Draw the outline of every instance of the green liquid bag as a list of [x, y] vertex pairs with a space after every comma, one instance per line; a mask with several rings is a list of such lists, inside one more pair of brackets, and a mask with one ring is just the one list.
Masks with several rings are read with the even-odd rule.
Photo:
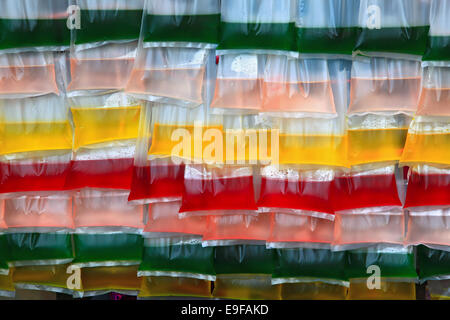
[[4, 235], [0, 235], [0, 274], [4, 274], [8, 273], [9, 269], [9, 267], [7, 263], [8, 259], [8, 248], [6, 238]]
[[230, 246], [219, 246], [215, 248], [215, 270], [217, 274], [272, 274], [275, 260], [275, 250], [267, 249], [265, 245], [234, 245]]
[[97, 42], [110, 41], [137, 40], [139, 36], [142, 17], [142, 10], [81, 10], [80, 13], [81, 25], [81, 29], [74, 31], [75, 37], [75, 45]]
[[429, 36], [428, 38], [427, 47], [424, 55], [422, 60], [427, 61], [450, 61], [450, 36]]
[[298, 42], [298, 48], [301, 53], [314, 54], [322, 53], [331, 54], [340, 54], [351, 55], [358, 36], [358, 28], [354, 27], [350, 27], [346, 28], [337, 28], [333, 29], [329, 28], [297, 28]]
[[380, 269], [382, 278], [393, 278], [416, 279], [417, 275], [415, 265], [415, 258], [412, 250], [401, 249], [387, 250], [378, 250], [368, 249], [347, 251], [347, 255], [348, 263], [346, 269], [347, 276], [351, 279], [362, 278], [368, 278], [373, 272], [367, 272], [368, 267], [374, 265], [378, 266]]
[[38, 233], [16, 233], [5, 235], [9, 251], [8, 260], [9, 263], [16, 266], [35, 265], [45, 265], [67, 263], [73, 261], [73, 254], [72, 243], [70, 234]]
[[104, 266], [127, 265], [136, 265], [140, 263], [142, 259], [143, 241], [142, 237], [140, 235], [130, 234], [114, 233], [112, 234], [74, 234], [74, 241], [75, 257], [74, 264], [82, 266]]
[[432, 279], [437, 279], [450, 278], [450, 252], [433, 249], [420, 245], [417, 249], [417, 260], [419, 271], [419, 276], [421, 280]]
[[450, 3], [446, 0], [432, 0], [430, 7], [430, 28], [428, 38], [427, 47], [422, 60], [427, 61], [450, 61], [450, 36], [449, 32], [450, 28]]
[[138, 276], [179, 276], [202, 279], [215, 280], [214, 257], [214, 247], [202, 247], [201, 243], [197, 242], [189, 243], [173, 241], [170, 239], [160, 239], [150, 240], [146, 242], [144, 250], [143, 259], [139, 269]]
[[330, 283], [347, 284], [348, 280], [345, 272], [346, 264], [346, 251], [335, 252], [325, 249], [317, 249], [295, 248], [293, 249], [276, 249], [276, 261], [274, 271], [272, 277], [272, 283], [311, 281], [313, 280]]

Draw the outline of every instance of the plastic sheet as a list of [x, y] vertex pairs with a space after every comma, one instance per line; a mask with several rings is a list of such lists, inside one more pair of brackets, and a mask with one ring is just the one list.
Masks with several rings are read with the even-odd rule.
[[144, 13], [143, 24], [141, 36], [145, 46], [159, 46], [182, 47], [211, 48], [217, 46], [219, 34], [220, 18], [220, 9], [218, 0], [196, 0], [192, 1], [182, 0], [173, 0], [161, 2], [157, 0], [147, 0], [145, 4]]
[[405, 244], [422, 244], [437, 245], [450, 246], [450, 209], [448, 208], [441, 209], [438, 207], [423, 207], [421, 208], [409, 208], [408, 212], [407, 231], [405, 239]]
[[99, 228], [103, 230], [109, 227], [123, 228], [128, 231], [135, 230], [135, 232], [140, 233], [144, 227], [144, 209], [142, 205], [134, 205], [128, 203], [128, 198], [129, 192], [124, 190], [115, 190], [111, 191], [91, 189], [86, 189], [78, 192], [74, 195], [74, 218], [75, 226], [79, 231], [83, 230]]
[[189, 237], [175, 237], [171, 238], [146, 239], [143, 256], [143, 260], [139, 268], [138, 276], [158, 276], [183, 277], [207, 280], [215, 280], [214, 258], [214, 248], [202, 247], [201, 242], [201, 238]]
[[171, 202], [157, 202], [149, 205], [149, 213], [146, 225], [143, 232], [174, 233], [200, 235], [208, 231], [207, 226], [207, 217], [201, 216], [194, 216], [186, 217], [181, 219], [178, 212], [181, 206], [181, 201], [175, 201]]
[[15, 233], [5, 235], [6, 240], [9, 248], [9, 257], [7, 258], [9, 265], [16, 266], [45, 265], [52, 265], [70, 263], [74, 257], [72, 247], [71, 235], [66, 233]]
[[55, 71], [55, 62], [52, 53], [20, 53], [4, 54], [0, 55], [0, 96], [3, 98], [22, 98], [50, 94], [58, 94], [59, 92]]
[[310, 282], [316, 282], [318, 281], [333, 284], [348, 285], [348, 279], [346, 275], [346, 252], [334, 252], [329, 250], [323, 249], [291, 248], [293, 249], [276, 249], [276, 262], [272, 278], [272, 284], [281, 283]]
[[365, 54], [378, 55], [389, 55], [396, 54], [400, 57], [422, 56], [426, 48], [427, 38], [429, 27], [429, 19], [430, 1], [422, 0], [411, 2], [407, 0], [360, 0], [360, 6], [358, 23], [360, 28], [359, 35], [354, 50], [359, 51]]
[[95, 0], [77, 0], [76, 3], [80, 9], [81, 28], [72, 30], [72, 35], [75, 45], [91, 45], [115, 42], [123, 42], [137, 40], [139, 36], [143, 10], [144, 0], [117, 0], [111, 1], [105, 0], [101, 1]]
[[4, 220], [7, 228], [9, 228], [8, 232], [16, 231], [23, 232], [24, 230], [38, 232], [49, 230], [57, 231], [55, 230], [74, 229], [74, 223], [72, 213], [72, 199], [71, 194], [60, 192], [56, 193], [41, 192], [37, 193], [20, 195], [20, 194], [8, 195], [4, 201]]
[[450, 13], [450, 4], [444, 0], [432, 0], [430, 4], [430, 27], [428, 37], [427, 48], [423, 57], [423, 61], [437, 61], [450, 60], [450, 23], [447, 18]]
[[435, 280], [450, 279], [450, 251], [443, 251], [430, 248], [423, 245], [419, 245], [417, 251], [417, 260], [419, 267], [419, 275], [422, 282], [433, 279]]
[[271, 277], [268, 275], [245, 275], [233, 274], [231, 275], [218, 275], [214, 284], [213, 297], [217, 298], [228, 299], [251, 300], [281, 300], [281, 285], [271, 285]]
[[70, 38], [70, 31], [67, 27], [68, 11], [69, 0], [39, 0], [35, 1], [19, 0], [5, 0], [2, 4], [2, 11], [0, 14], [0, 50], [6, 50], [10, 52], [54, 50], [63, 50], [69, 46]]
[[450, 67], [435, 67], [431, 66], [423, 68], [423, 77], [421, 94], [416, 115], [421, 116], [439, 116], [446, 117], [450, 116], [450, 111], [448, 107], [450, 99]]
[[406, 282], [392, 281], [389, 279], [381, 279], [381, 289], [368, 289], [366, 281], [350, 281], [350, 285], [348, 293], [347, 300], [416, 300], [416, 284], [413, 282]]
[[179, 296], [194, 297], [211, 298], [211, 281], [184, 277], [170, 277], [159, 276], [155, 277], [144, 277], [142, 281], [142, 285], [138, 296], [143, 298], [147, 297], [170, 296]]
[[348, 288], [344, 286], [331, 284], [320, 282], [312, 282], [310, 283], [283, 283], [281, 286], [281, 294], [282, 300], [345, 300], [347, 295]]
[[368, 113], [389, 114], [404, 113], [412, 115], [416, 110], [419, 98], [421, 81], [421, 73], [420, 62], [396, 59], [382, 58], [361, 58], [353, 61], [352, 68], [350, 101], [348, 114], [364, 114]]
[[255, 275], [268, 274], [268, 275], [272, 274], [275, 262], [275, 251], [271, 249], [266, 249], [266, 245], [233, 245], [231, 246], [220, 246], [215, 248], [215, 255], [214, 264], [217, 275], [228, 274], [250, 274]]
[[296, 56], [297, 47], [296, 44], [296, 32], [295, 27], [296, 1], [292, 0], [248, 0], [244, 1], [234, 0], [221, 1], [221, 18], [219, 53], [230, 52], [248, 51], [264, 53], [281, 53]]
[[260, 210], [269, 211], [291, 213], [296, 213], [325, 218], [333, 219], [332, 189], [334, 177], [334, 171], [330, 169], [304, 170], [288, 167], [278, 169], [272, 166], [266, 166], [261, 169], [262, 180], [261, 181], [261, 189], [257, 205]]
[[142, 259], [143, 240], [141, 236], [136, 234], [116, 233], [103, 234], [100, 233], [96, 234], [73, 234], [75, 257], [74, 264], [83, 267], [138, 265]]
[[358, 20], [359, 0], [300, 0], [297, 6], [297, 14], [296, 21], [298, 48], [300, 53], [305, 54], [324, 54], [351, 55], [358, 36]]
[[257, 208], [255, 200], [253, 185], [253, 173], [251, 167], [225, 166], [221, 168], [217, 167], [210, 167], [202, 165], [186, 165], [184, 180], [184, 186], [182, 200], [182, 205], [180, 209], [180, 213], [211, 214], [217, 213], [218, 214], [236, 214], [256, 212]]
[[268, 239], [270, 232], [270, 219], [271, 217], [269, 213], [260, 213], [256, 216], [250, 215], [235, 215], [213, 216], [207, 216], [207, 225], [203, 232], [203, 245], [216, 245], [229, 242], [229, 240], [233, 242], [262, 241]]

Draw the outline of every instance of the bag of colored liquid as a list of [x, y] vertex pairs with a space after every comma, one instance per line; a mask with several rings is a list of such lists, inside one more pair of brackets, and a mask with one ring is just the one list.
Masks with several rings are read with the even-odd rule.
[[119, 232], [113, 232], [109, 233], [93, 233], [73, 234], [75, 257], [73, 264], [80, 267], [118, 266], [124, 266], [139, 265], [142, 260], [143, 240], [141, 235]]
[[143, 254], [143, 259], [138, 272], [138, 276], [158, 276], [183, 277], [214, 281], [215, 280], [214, 257], [214, 247], [202, 247], [201, 241], [201, 237], [191, 236], [175, 236], [170, 238], [151, 238], [145, 239]]
[[242, 53], [246, 52], [276, 54], [283, 54], [296, 57], [297, 55], [295, 20], [296, 8], [296, 1], [292, 0], [227, 0], [221, 2], [221, 17], [220, 40], [218, 54], [229, 53]]
[[255, 200], [255, 194], [253, 186], [253, 173], [251, 167], [233, 166], [216, 167], [204, 165], [186, 165], [185, 169], [184, 184], [182, 203], [180, 210], [183, 216], [203, 214], [204, 215], [219, 214], [256, 214], [257, 207]]
[[397, 279], [391, 279], [387, 278], [380, 280], [379, 288], [370, 288], [369, 289], [365, 278], [363, 281], [357, 280], [350, 280], [350, 285], [348, 291], [347, 300], [416, 300], [416, 286], [415, 282], [401, 281]]
[[445, 251], [441, 250], [433, 249], [423, 245], [419, 245], [417, 248], [417, 262], [419, 266], [419, 273], [420, 281], [424, 282], [428, 280], [437, 280], [450, 279], [450, 250]]
[[145, 299], [145, 298], [173, 296], [178, 297], [192, 297], [211, 298], [211, 281], [192, 278], [180, 277], [154, 276], [143, 277], [139, 294], [139, 298]]
[[435, 66], [428, 66], [423, 68], [423, 75], [422, 88], [416, 114], [418, 116], [437, 116], [446, 117], [450, 116], [450, 111], [448, 107], [450, 100], [450, 66], [441, 67]]
[[0, 273], [0, 297], [10, 298], [14, 298], [15, 294], [15, 288], [12, 277], [12, 274], [9, 274], [5, 275]]
[[146, 0], [144, 10], [144, 15], [142, 24], [141, 37], [144, 47], [165, 47], [208, 48], [215, 48], [218, 42], [220, 21], [220, 4], [218, 0], [168, 0], [162, 2], [158, 0]]
[[360, 0], [359, 16], [358, 20], [359, 30], [359, 35], [354, 50], [366, 55], [393, 56], [408, 58], [420, 59], [426, 50], [427, 38], [429, 27], [429, 19], [430, 1], [424, 0], [420, 0], [412, 2], [407, 0]]
[[347, 295], [348, 288], [345, 286], [320, 282], [312, 282], [308, 283], [285, 283], [281, 284], [281, 299], [284, 300], [345, 300]]
[[137, 40], [139, 36], [143, 10], [144, 0], [122, 0], [104, 1], [76, 0], [76, 4], [79, 8], [81, 28], [72, 30], [72, 38], [75, 45], [79, 48], [88, 48], [102, 45], [106, 43], [123, 43]]
[[68, 48], [70, 41], [70, 31], [67, 26], [69, 21], [71, 26], [75, 22], [68, 14], [69, 0], [38, 0], [34, 1], [22, 0], [6, 0], [2, 2], [2, 9], [0, 15], [0, 50], [4, 52], [44, 51], [62, 51]]
[[271, 282], [271, 276], [262, 274], [224, 274], [222, 275], [218, 275], [216, 280], [214, 283], [213, 298], [229, 299], [250, 300], [281, 300], [281, 285], [273, 285]]
[[450, 246], [450, 209], [447, 207], [426, 207], [412, 208], [407, 209], [408, 222], [407, 220], [407, 231], [404, 243], [414, 245], [422, 244], [444, 246]]
[[170, 202], [154, 202], [149, 205], [149, 212], [146, 224], [144, 230], [145, 233], [174, 233], [183, 234], [202, 235], [208, 231], [207, 226], [207, 217], [203, 216], [191, 216], [183, 218], [179, 218], [179, 210], [181, 206], [181, 201], [174, 201]]
[[322, 54], [345, 55], [351, 55], [358, 35], [358, 22], [359, 0], [299, 0], [297, 7], [296, 25], [297, 35], [297, 43], [298, 49], [301, 54]]
[[450, 30], [450, 23], [447, 18], [450, 13], [450, 4], [444, 0], [432, 0], [430, 4], [430, 14], [429, 21], [430, 27], [428, 37], [427, 47], [424, 55], [423, 60], [430, 65], [438, 64], [442, 61], [446, 61], [450, 60], [450, 36], [448, 30]]
[[430, 294], [431, 299], [434, 300], [450, 300], [450, 280], [431, 280], [427, 282], [427, 287]]

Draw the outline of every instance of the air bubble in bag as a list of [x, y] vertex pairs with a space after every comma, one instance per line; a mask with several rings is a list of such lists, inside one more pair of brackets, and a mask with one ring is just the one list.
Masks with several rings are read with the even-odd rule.
[[419, 245], [417, 249], [417, 262], [419, 266], [419, 274], [421, 282], [424, 282], [431, 279], [435, 280], [450, 279], [450, 251], [446, 251], [434, 249], [427, 247], [423, 245]]
[[32, 1], [24, 0], [2, 0], [0, 19], [0, 50], [4, 50], [10, 52], [61, 50], [65, 49], [69, 46], [70, 38], [70, 31], [67, 27], [69, 0], [36, 0]]
[[324, 54], [351, 55], [358, 35], [358, 20], [359, 0], [299, 0], [297, 6], [297, 14], [296, 21], [298, 50], [302, 54]]
[[276, 248], [305, 247], [319, 248], [328, 247], [333, 240], [334, 225], [334, 221], [329, 219], [316, 217], [309, 215], [290, 214], [282, 213], [272, 213], [270, 235], [268, 238], [266, 243], [268, 247]]
[[308, 116], [315, 117], [332, 118], [337, 116], [333, 96], [329, 74], [327, 61], [320, 59], [292, 59], [285, 56], [268, 55], [265, 63], [263, 83], [263, 103], [261, 111], [269, 115], [284, 117], [304, 117]]
[[214, 247], [202, 247], [201, 242], [201, 237], [189, 236], [182, 237], [178, 236], [168, 238], [153, 238], [145, 239], [144, 246], [143, 259], [138, 272], [138, 276], [159, 276], [184, 277], [215, 281], [214, 256]]
[[55, 72], [55, 61], [52, 53], [48, 52], [27, 52], [25, 53], [12, 53], [0, 54], [0, 96], [3, 98], [22, 98], [50, 94], [58, 94], [59, 92]]
[[76, 0], [76, 4], [80, 9], [80, 14], [81, 28], [72, 30], [73, 43], [77, 46], [81, 45], [86, 47], [90, 47], [107, 43], [122, 43], [139, 39], [140, 29], [144, 4], [144, 0]]
[[69, 96], [84, 95], [91, 93], [97, 94], [103, 92], [107, 92], [124, 90], [130, 77], [137, 51], [137, 42], [130, 42], [132, 43], [108, 44], [88, 49], [78, 50], [72, 48], [70, 56], [70, 73], [71, 79], [67, 86], [67, 91]]
[[174, 233], [185, 234], [202, 235], [203, 233], [208, 231], [207, 226], [207, 217], [201, 216], [193, 216], [182, 218], [179, 217], [179, 210], [181, 206], [181, 201], [174, 201], [170, 202], [156, 202], [149, 205], [149, 213], [147, 222], [144, 229], [144, 232], [153, 233]]
[[433, 245], [450, 246], [450, 210], [447, 206], [443, 208], [437, 207], [427, 207], [411, 208], [407, 209], [408, 216], [406, 237], [404, 242], [409, 245], [415, 245], [422, 244]]
[[260, 213], [256, 216], [250, 215], [238, 215], [208, 216], [207, 219], [208, 224], [203, 233], [203, 245], [222, 245], [262, 241], [263, 242], [269, 237], [270, 231], [270, 222], [271, 217], [270, 213]]
[[28, 193], [22, 194], [12, 194], [5, 196], [4, 203], [4, 220], [9, 232], [40, 232], [64, 230], [69, 230], [74, 228], [74, 223], [72, 215], [72, 197], [70, 193], [62, 192], [36, 192], [32, 194]]
[[253, 185], [253, 173], [251, 167], [239, 166], [228, 166], [218, 167], [203, 165], [186, 165], [185, 170], [183, 195], [180, 211], [181, 215], [202, 214], [249, 214], [256, 213], [257, 209]]
[[301, 214], [324, 218], [333, 219], [334, 212], [331, 200], [332, 194], [332, 188], [334, 177], [334, 171], [330, 169], [305, 170], [300, 168], [290, 167], [285, 167], [277, 168], [273, 166], [266, 166], [261, 169], [261, 189], [257, 205], [259, 209], [266, 212], [271, 211], [279, 213], [284, 213]]
[[360, 28], [358, 38], [354, 50], [364, 54], [384, 56], [393, 55], [405, 58], [416, 58], [420, 59], [426, 49], [427, 38], [429, 27], [429, 19], [430, 1], [426, 0], [408, 1], [410, 0], [360, 0], [360, 5], [358, 23]]
[[450, 66], [439, 67], [433, 66], [423, 67], [422, 88], [416, 116], [433, 116], [450, 117], [450, 110], [449, 106], [450, 102]]
[[165, 1], [153, 0], [146, 0], [144, 10], [143, 25], [141, 31], [141, 39], [144, 43], [144, 47], [180, 47], [203, 48], [213, 48], [217, 46], [219, 34], [220, 18], [220, 4], [219, 0], [169, 0]]
[[450, 21], [447, 19], [450, 14], [450, 3], [445, 0], [432, 0], [430, 6], [430, 16], [429, 20], [430, 26], [428, 37], [427, 47], [423, 59], [425, 61], [434, 61], [430, 64], [438, 63], [437, 64], [444, 60], [446, 61], [450, 60]]
[[450, 165], [450, 121], [444, 117], [433, 117], [417, 116], [412, 121], [409, 128], [403, 153], [400, 162], [402, 165], [425, 164], [446, 166]]
[[111, 190], [84, 189], [74, 194], [74, 222], [78, 232], [85, 232], [89, 233], [89, 230], [101, 230], [105, 231], [110, 230], [140, 233], [144, 227], [144, 209], [142, 205], [134, 205], [128, 203], [128, 198], [129, 192], [125, 190]]
[[211, 50], [194, 48], [157, 47], [145, 48], [139, 45], [138, 54], [134, 66], [126, 86], [126, 91], [136, 97], [150, 101], [176, 104], [187, 107], [195, 107], [203, 103], [204, 99], [204, 92], [203, 88], [205, 83], [207, 64], [211, 62], [213, 57]]
[[240, 274], [231, 274], [227, 275], [218, 275], [214, 283], [213, 298], [247, 300], [281, 300], [281, 285], [272, 285], [270, 275]]
[[140, 298], [153, 297], [162, 296], [160, 297], [175, 296], [196, 297], [211, 298], [211, 281], [192, 278], [179, 277], [151, 276], [153, 277], [143, 277], [141, 287], [139, 294]]
[[247, 51], [263, 53], [286, 54], [286, 55], [297, 56], [295, 21], [296, 7], [296, 0], [226, 0], [221, 2], [221, 16], [220, 41], [218, 54], [222, 54], [226, 52], [235, 53]]

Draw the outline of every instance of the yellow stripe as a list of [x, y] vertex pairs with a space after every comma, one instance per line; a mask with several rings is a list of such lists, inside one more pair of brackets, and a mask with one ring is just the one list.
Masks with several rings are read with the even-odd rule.
[[450, 164], [450, 133], [439, 133], [437, 134], [408, 134], [404, 151], [401, 160], [401, 164], [405, 165], [420, 162], [425, 163], [446, 164]]

